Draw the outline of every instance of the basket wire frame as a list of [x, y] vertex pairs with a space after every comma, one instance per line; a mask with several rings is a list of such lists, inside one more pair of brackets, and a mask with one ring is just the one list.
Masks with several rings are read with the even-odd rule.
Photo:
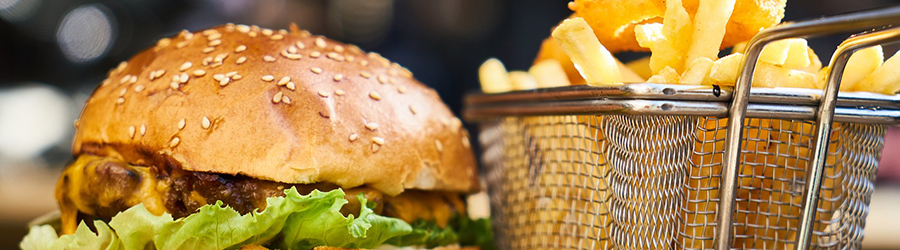
[[[504, 249], [713, 249], [725, 132], [728, 119], [708, 117], [616, 115], [580, 115], [570, 116], [505, 117], [483, 125], [480, 137], [482, 144], [498, 245]], [[732, 249], [781, 249], [793, 247], [799, 225], [803, 191], [815, 130], [813, 121], [748, 118], [745, 122], [742, 144], [742, 154], [734, 214]], [[874, 173], [883, 143], [884, 125], [836, 123], [832, 132], [822, 189], [819, 196], [812, 246], [817, 249], [852, 249], [860, 247], [868, 204], [873, 190]]]

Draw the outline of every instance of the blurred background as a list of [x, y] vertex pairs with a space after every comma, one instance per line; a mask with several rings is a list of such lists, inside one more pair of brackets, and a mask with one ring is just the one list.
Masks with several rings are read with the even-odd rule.
[[[477, 68], [488, 57], [498, 57], [509, 69], [528, 70], [541, 42], [549, 34], [551, 27], [571, 13], [566, 6], [567, 0], [444, 0], [424, 1], [402, 0], [183, 0], [168, 1], [154, 0], [0, 0], [0, 249], [18, 249], [18, 242], [27, 231], [26, 225], [29, 220], [56, 209], [53, 191], [58, 173], [69, 160], [74, 121], [84, 101], [110, 68], [156, 42], [160, 38], [173, 35], [184, 29], [195, 31], [224, 23], [253, 24], [270, 28], [285, 28], [293, 22], [313, 33], [355, 44], [368, 51], [374, 51], [410, 69], [420, 81], [436, 89], [443, 99], [458, 115], [463, 93], [478, 89]], [[900, 154], [900, 131], [892, 129], [889, 133], [867, 226], [865, 246], [871, 249], [900, 249], [900, 241], [895, 226], [900, 224]], [[798, 20], [857, 10], [876, 8], [900, 3], [886, 0], [789, 0], [785, 20]], [[825, 62], [845, 35], [809, 41]], [[885, 57], [894, 53], [897, 47], [885, 47]], [[624, 55], [626, 60], [641, 55]]]

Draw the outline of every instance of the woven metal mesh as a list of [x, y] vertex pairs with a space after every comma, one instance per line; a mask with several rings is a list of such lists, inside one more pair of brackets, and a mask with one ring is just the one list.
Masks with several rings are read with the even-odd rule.
[[[483, 159], [487, 167], [497, 241], [502, 249], [712, 249], [721, 165], [727, 119], [677, 116], [612, 116], [565, 116], [509, 117], [484, 125], [480, 137], [484, 150]], [[746, 119], [733, 227], [735, 235], [732, 246], [739, 249], [780, 249], [791, 247], [797, 232], [803, 189], [816, 127], [809, 121], [768, 119]], [[813, 246], [820, 249], [860, 248], [868, 203], [870, 198], [885, 128], [881, 125], [834, 124], [814, 232]]]

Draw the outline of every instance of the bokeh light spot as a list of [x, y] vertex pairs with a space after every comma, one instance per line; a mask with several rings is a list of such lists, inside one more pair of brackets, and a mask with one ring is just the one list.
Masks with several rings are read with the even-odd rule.
[[63, 19], [57, 31], [57, 41], [65, 56], [70, 60], [74, 62], [87, 62], [98, 58], [106, 54], [113, 43], [114, 37], [114, 19], [103, 5], [97, 4], [83, 5], [68, 12]]

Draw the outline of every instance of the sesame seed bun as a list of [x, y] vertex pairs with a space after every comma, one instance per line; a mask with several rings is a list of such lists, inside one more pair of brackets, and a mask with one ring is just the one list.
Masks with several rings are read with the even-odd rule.
[[184, 170], [238, 175], [293, 184], [328, 182], [345, 188], [367, 185], [392, 196], [408, 189], [468, 192], [477, 189], [475, 159], [469, 145], [468, 133], [443, 103], [435, 91], [421, 84], [404, 68], [373, 53], [365, 53], [357, 47], [314, 36], [293, 26], [289, 30], [273, 30], [230, 24], [195, 33], [184, 32], [173, 38], [166, 38], [110, 71], [109, 76], [88, 100], [78, 121], [73, 150], [74, 155], [89, 154], [118, 158], [136, 165], [179, 168]]

